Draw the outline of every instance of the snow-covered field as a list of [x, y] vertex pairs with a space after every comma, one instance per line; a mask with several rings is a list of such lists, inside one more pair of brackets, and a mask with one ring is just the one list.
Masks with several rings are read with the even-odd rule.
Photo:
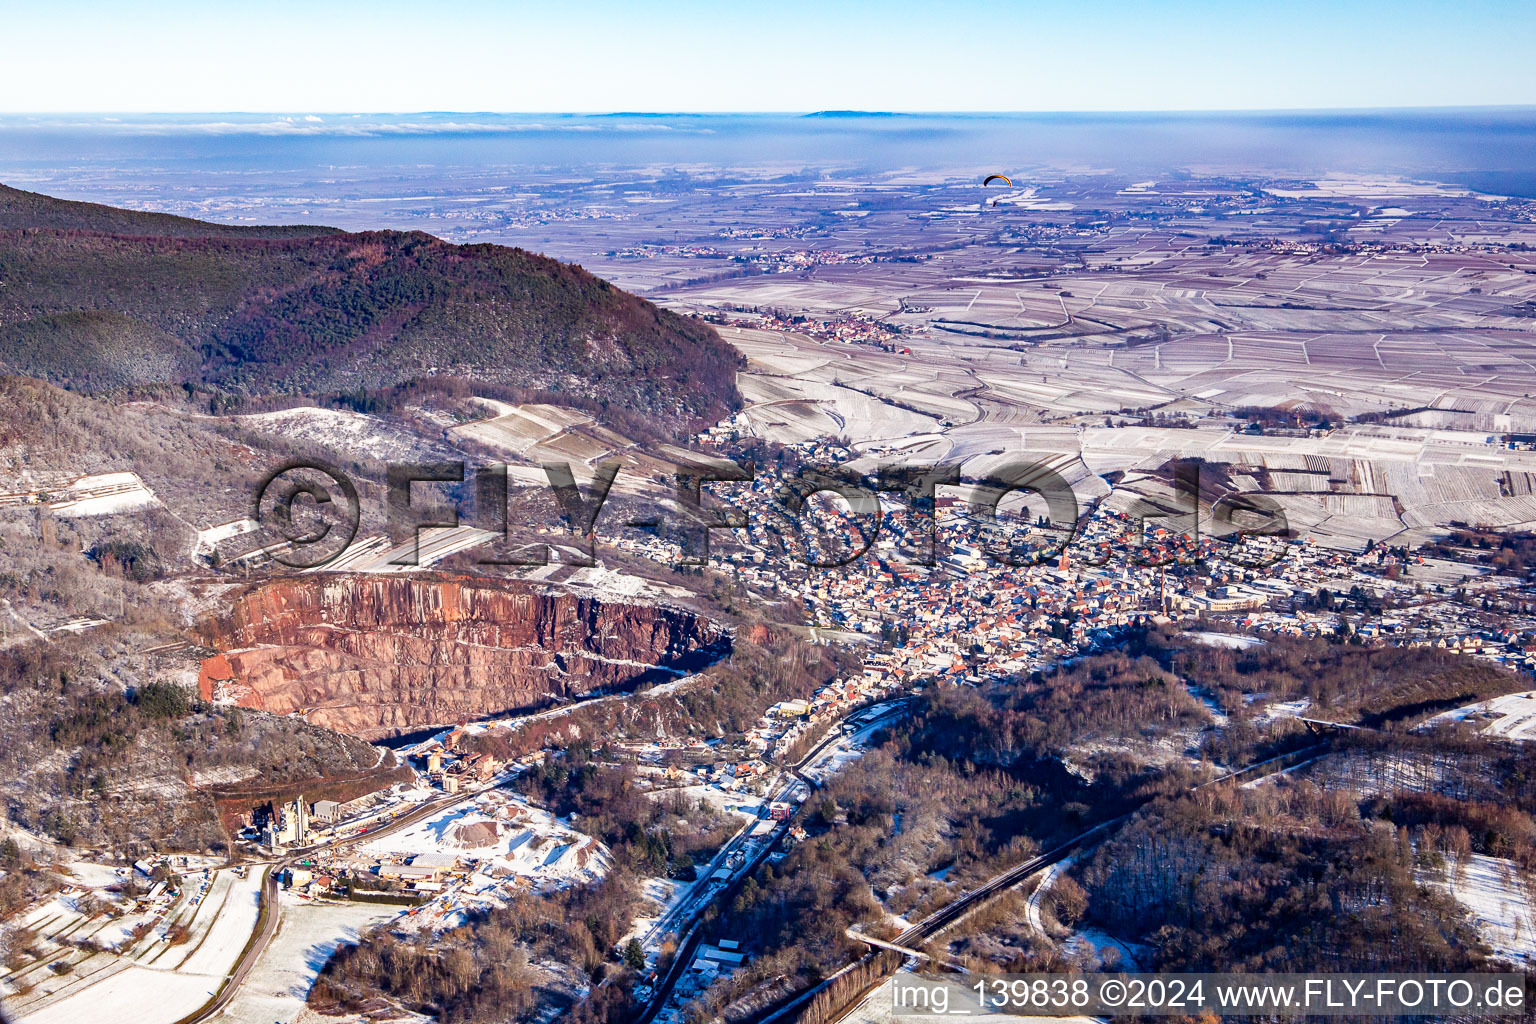
[[814, 761], [803, 768], [803, 774], [818, 782], [837, 773], [864, 754], [867, 742], [873, 733], [889, 724], [889, 719], [884, 716], [865, 723], [854, 733], [843, 737], [826, 748]]
[[[60, 896], [27, 916], [44, 933], [75, 939], [87, 937], [117, 950], [68, 955], [75, 967], [61, 976], [40, 968], [27, 976], [36, 986], [27, 996], [11, 999], [9, 1009], [24, 1024], [74, 1024], [85, 1021], [113, 1024], [172, 1024], [200, 1008], [214, 995], [253, 933], [258, 915], [259, 870], [242, 880], [233, 871], [213, 874], [205, 890], [198, 874], [187, 868], [185, 895], [142, 939], [132, 943], [131, 927], [154, 918], [134, 913], [115, 921], [103, 916], [89, 922], [77, 912], [75, 899]], [[83, 884], [99, 887], [117, 881], [115, 869], [78, 864], [73, 871]], [[180, 922], [190, 929], [188, 941], [175, 946], [164, 941], [167, 928]]]
[[84, 984], [71, 986], [67, 994], [21, 1016], [17, 1024], [170, 1024], [196, 1011], [213, 996], [222, 980], [222, 976], [186, 974], [153, 969], [121, 961]]
[[713, 809], [719, 812], [740, 815], [746, 820], [755, 820], [765, 799], [749, 791], [728, 791], [715, 785], [696, 784], [687, 786], [669, 788], [654, 792], [653, 796], [670, 798], [676, 796], [691, 802], [703, 800], [710, 804]]
[[1213, 725], [1219, 728], [1225, 728], [1229, 723], [1229, 717], [1222, 709], [1220, 705], [1210, 693], [1201, 689], [1190, 683], [1186, 683], [1186, 688], [1190, 695], [1202, 703], [1209, 713]]
[[1536, 690], [1502, 696], [1468, 705], [1431, 718], [1427, 725], [1450, 722], [1464, 722], [1475, 727], [1484, 734], [1518, 740], [1536, 739]]
[[120, 867], [83, 861], [78, 861], [68, 865], [67, 870], [69, 875], [81, 885], [92, 888], [106, 888], [122, 881], [127, 869]]
[[[401, 831], [360, 846], [359, 852], [379, 856], [407, 856], [432, 853], [448, 853], [468, 858], [499, 859], [528, 873], [553, 865], [556, 859], [548, 855], [553, 847], [568, 848], [589, 843], [591, 838], [564, 826], [547, 813], [495, 790], [478, 796]], [[542, 856], [533, 856], [535, 850], [543, 850]]]
[[577, 411], [545, 404], [526, 404], [518, 406], [487, 400], [481, 400], [498, 414], [492, 418], [464, 424], [451, 429], [450, 434], [467, 437], [486, 445], [524, 455], [537, 444], [551, 439], [572, 427], [592, 422], [591, 416]]
[[278, 931], [233, 999], [216, 1020], [240, 1024], [269, 1024], [274, 1021], [293, 1021], [304, 1011], [305, 1001], [319, 971], [338, 947], [356, 942], [363, 930], [394, 918], [401, 909], [373, 904], [296, 901], [284, 895]]
[[1452, 872], [1451, 877], [1438, 879], [1434, 883], [1446, 889], [1467, 908], [1480, 936], [1488, 943], [1497, 957], [1522, 966], [1536, 965], [1536, 919], [1533, 915], [1531, 898], [1520, 878], [1518, 866], [1509, 860], [1480, 855], [1470, 855], [1461, 870]]
[[756, 435], [789, 443], [820, 435], [845, 436], [856, 442], [881, 441], [934, 431], [938, 426], [937, 418], [884, 402], [858, 391], [831, 383], [744, 373], [738, 376], [738, 384], [748, 405], [742, 416]]
[[194, 921], [193, 937], [188, 945], [193, 950], [174, 968], [179, 972], [222, 974], [232, 966], [254, 931], [259, 917], [259, 895], [262, 879], [261, 871], [252, 870], [244, 880], [230, 872], [221, 872], [216, 883], [205, 898]]
[[198, 531], [195, 548], [196, 552], [212, 551], [219, 543], [254, 531], [260, 528], [260, 524], [250, 518], [241, 518]]
[[1189, 634], [1196, 640], [1206, 645], [1240, 649], [1265, 645], [1266, 641], [1261, 638], [1252, 636], [1204, 631], [1200, 631]]
[[641, 880], [641, 892], [654, 906], [654, 913], [644, 913], [633, 921], [630, 931], [620, 942], [620, 947], [631, 937], [645, 939], [651, 934], [656, 924], [661, 920], [685, 897], [692, 886], [675, 880], [659, 877], [652, 877]]
[[358, 457], [381, 459], [397, 458], [403, 455], [425, 455], [444, 452], [447, 446], [433, 446], [419, 435], [380, 418], [353, 412], [306, 407], [267, 413], [242, 415], [233, 419], [245, 426], [291, 439], [315, 443]]
[[72, 481], [65, 490], [50, 496], [49, 506], [55, 514], [61, 517], [81, 517], [109, 515], [140, 510], [158, 505], [159, 501], [134, 472], [119, 472], [82, 476]]
[[372, 536], [356, 541], [331, 560], [308, 571], [387, 573], [411, 572], [431, 566], [453, 554], [500, 540], [502, 534], [466, 525], [448, 528], [422, 528], [416, 536], [392, 546], [383, 536]]

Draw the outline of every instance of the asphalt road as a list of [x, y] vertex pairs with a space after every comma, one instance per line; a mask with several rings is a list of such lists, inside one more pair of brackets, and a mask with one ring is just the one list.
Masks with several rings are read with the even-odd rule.
[[[220, 992], [200, 1011], [178, 1024], [201, 1024], [217, 1016], [233, 998], [277, 932], [279, 915], [277, 876], [287, 867], [323, 852], [388, 835], [475, 795], [477, 791], [436, 798], [374, 830], [309, 847], [267, 864], [268, 872], [262, 892], [267, 913], [263, 927], [240, 957]], [[1126, 821], [1135, 810], [1095, 826], [1058, 846], [994, 876], [912, 926], [894, 940], [898, 945], [917, 946], [986, 901], [1081, 847], [1088, 840]], [[672, 965], [650, 1001], [636, 1019], [637, 1024], [648, 1024], [664, 1006], [700, 942], [699, 923], [708, 907], [734, 895], [742, 884], [780, 846], [793, 821], [804, 809], [803, 802], [724, 889], [693, 907]], [[1201, 785], [1210, 785], [1246, 776], [1259, 777], [1285, 768], [1297, 758], [1322, 748], [1322, 743], [1272, 758]], [[796, 765], [784, 766], [812, 792], [821, 786], [803, 771], [845, 737], [840, 724]], [[849, 716], [866, 715], [861, 727], [890, 715], [912, 698], [903, 697], [860, 708]], [[829, 979], [755, 1020], [759, 1024], [779, 1020], [808, 1000], [828, 983]], [[891, 704], [889, 711], [870, 715], [871, 708]]]
[[[340, 838], [294, 852], [280, 859], [264, 863], [268, 870], [262, 894], [266, 916], [262, 929], [248, 946], [230, 973], [226, 982], [213, 999], [195, 1014], [184, 1019], [177, 1024], [201, 1024], [214, 1018], [229, 1004], [256, 964], [276, 933], [279, 920], [278, 876], [286, 868], [321, 853], [384, 836], [405, 828], [449, 806], [477, 794], [479, 790], [435, 798], [377, 828], [364, 833]], [[255, 869], [262, 862], [253, 862], [249, 865]]]
[[[896, 945], [918, 947], [953, 923], [999, 894], [1012, 888], [1037, 872], [1058, 862], [1076, 851], [1095, 845], [1107, 833], [1127, 821], [1140, 809], [1140, 805], [1125, 813], [1100, 823], [1053, 848], [1003, 871], [930, 914], [891, 940]], [[1195, 790], [1230, 781], [1249, 781], [1283, 771], [1326, 748], [1327, 740], [1247, 766], [1195, 786]], [[871, 954], [846, 966], [818, 984], [774, 1008], [750, 1018], [751, 1024], [762, 1024], [793, 1019], [793, 1015], [835, 978], [868, 959]], [[874, 988], [885, 982], [881, 980], [856, 995], [843, 1009], [844, 1014]]]
[[[688, 917], [686, 926], [679, 931], [679, 944], [669, 969], [657, 985], [652, 997], [635, 1018], [635, 1024], [649, 1024], [666, 1004], [683, 973], [692, 962], [694, 952], [701, 943], [699, 924], [708, 907], [734, 897], [744, 883], [781, 845], [793, 822], [805, 806], [805, 801], [797, 806], [789, 819], [785, 820], [758, 852], [733, 878], [729, 884], [713, 896], [700, 902]], [[841, 725], [849, 718], [862, 715], [861, 729], [877, 720], [885, 721], [915, 698], [903, 696], [873, 703], [857, 709], [838, 721], [825, 738], [796, 764], [783, 766], [805, 786], [808, 798], [821, 785], [803, 772], [805, 767], [817, 761], [826, 751], [845, 738]]]

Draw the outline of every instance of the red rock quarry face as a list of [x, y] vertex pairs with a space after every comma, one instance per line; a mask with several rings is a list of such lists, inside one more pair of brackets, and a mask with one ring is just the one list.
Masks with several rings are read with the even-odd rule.
[[241, 704], [281, 714], [301, 713], [312, 723], [372, 740], [548, 705], [559, 699], [671, 680], [708, 664], [729, 651], [730, 634], [695, 612], [671, 606], [611, 601], [463, 577], [318, 575], [280, 580], [258, 586], [237, 599], [227, 614], [207, 620], [202, 628], [209, 644], [221, 653], [205, 661], [199, 682], [205, 699], [232, 696]]

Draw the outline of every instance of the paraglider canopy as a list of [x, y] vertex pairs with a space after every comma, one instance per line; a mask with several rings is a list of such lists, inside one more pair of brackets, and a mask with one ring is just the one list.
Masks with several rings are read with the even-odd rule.
[[[1004, 181], [1009, 187], [1013, 187], [1013, 183], [1010, 178], [1004, 175], [995, 173], [989, 175], [984, 179], [983, 184], [984, 188], [989, 185], [994, 181]], [[996, 208], [998, 201], [994, 199], [991, 205]], [[983, 209], [985, 208], [985, 198], [982, 199]]]

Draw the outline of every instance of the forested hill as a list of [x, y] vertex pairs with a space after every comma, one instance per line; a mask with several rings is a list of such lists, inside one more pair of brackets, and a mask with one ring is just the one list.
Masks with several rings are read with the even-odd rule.
[[55, 199], [0, 186], [0, 369], [91, 392], [155, 383], [187, 383], [247, 394], [296, 393], [317, 396], [400, 385], [427, 377], [456, 378], [521, 388], [649, 423], [664, 433], [700, 419], [714, 419], [738, 403], [734, 374], [740, 358], [707, 325], [655, 307], [576, 267], [514, 248], [491, 245], [454, 245], [425, 234], [390, 231], [352, 233], [317, 227], [240, 228]]
[[223, 225], [167, 214], [128, 210], [99, 204], [64, 200], [0, 184], [0, 230], [44, 228], [142, 236], [275, 238], [309, 237], [342, 233], [340, 229], [318, 226], [243, 226]]

